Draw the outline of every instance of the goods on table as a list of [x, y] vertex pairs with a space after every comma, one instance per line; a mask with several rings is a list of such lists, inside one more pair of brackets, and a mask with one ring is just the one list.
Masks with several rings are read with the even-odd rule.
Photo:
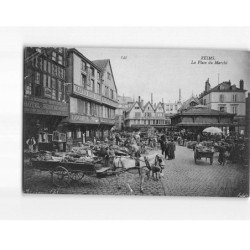
[[187, 148], [193, 149], [196, 145], [197, 143], [197, 141], [188, 141], [187, 144]]
[[201, 144], [197, 144], [195, 148], [197, 148], [195, 149], [201, 152], [214, 152], [214, 148], [212, 147], [205, 146]]

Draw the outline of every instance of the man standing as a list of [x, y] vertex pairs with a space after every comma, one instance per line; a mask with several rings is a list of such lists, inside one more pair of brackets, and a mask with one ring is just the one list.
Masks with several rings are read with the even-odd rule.
[[163, 134], [160, 138], [160, 140], [159, 140], [161, 148], [162, 154], [163, 155], [165, 151], [166, 145], [166, 136]]
[[169, 159], [175, 159], [175, 153], [176, 147], [173, 139], [171, 139], [171, 141], [168, 146], [168, 153]]

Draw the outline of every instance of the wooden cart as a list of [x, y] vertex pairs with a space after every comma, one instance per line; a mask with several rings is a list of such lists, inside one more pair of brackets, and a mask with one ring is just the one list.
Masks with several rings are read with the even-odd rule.
[[214, 164], [213, 163], [213, 158], [214, 152], [213, 150], [209, 151], [204, 151], [196, 147], [194, 150], [194, 158], [195, 164], [197, 164], [197, 160], [199, 160], [203, 158], [210, 159], [210, 165]]
[[68, 162], [52, 161], [48, 161], [32, 160], [32, 167], [41, 171], [48, 171], [51, 175], [51, 177], [53, 184], [59, 187], [65, 187], [70, 185], [71, 181], [80, 181], [85, 175], [100, 178], [107, 177], [113, 175], [117, 175], [125, 171], [123, 168], [117, 168], [113, 170], [109, 167], [102, 167], [102, 164], [100, 164], [100, 160], [92, 162]]

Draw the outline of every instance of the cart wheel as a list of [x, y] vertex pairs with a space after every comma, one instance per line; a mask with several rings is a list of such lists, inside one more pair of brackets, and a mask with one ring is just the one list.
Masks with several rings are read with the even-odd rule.
[[56, 168], [54, 172], [53, 170], [52, 176], [53, 184], [59, 187], [65, 187], [69, 185], [70, 180], [70, 176], [68, 171], [65, 167], [59, 166], [57, 167]]
[[80, 181], [84, 176], [83, 172], [71, 172], [70, 174], [70, 178], [75, 181]]
[[211, 157], [210, 160], [210, 165], [214, 164], [213, 163], [213, 157]]

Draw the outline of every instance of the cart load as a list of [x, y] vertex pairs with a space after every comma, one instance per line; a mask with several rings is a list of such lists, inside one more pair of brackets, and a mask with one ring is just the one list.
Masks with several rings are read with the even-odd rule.
[[213, 163], [214, 148], [215, 147], [211, 146], [205, 142], [203, 142], [196, 145], [194, 151], [194, 159], [196, 164], [197, 164], [197, 160], [201, 160], [203, 158], [210, 159], [210, 165], [214, 164]]

